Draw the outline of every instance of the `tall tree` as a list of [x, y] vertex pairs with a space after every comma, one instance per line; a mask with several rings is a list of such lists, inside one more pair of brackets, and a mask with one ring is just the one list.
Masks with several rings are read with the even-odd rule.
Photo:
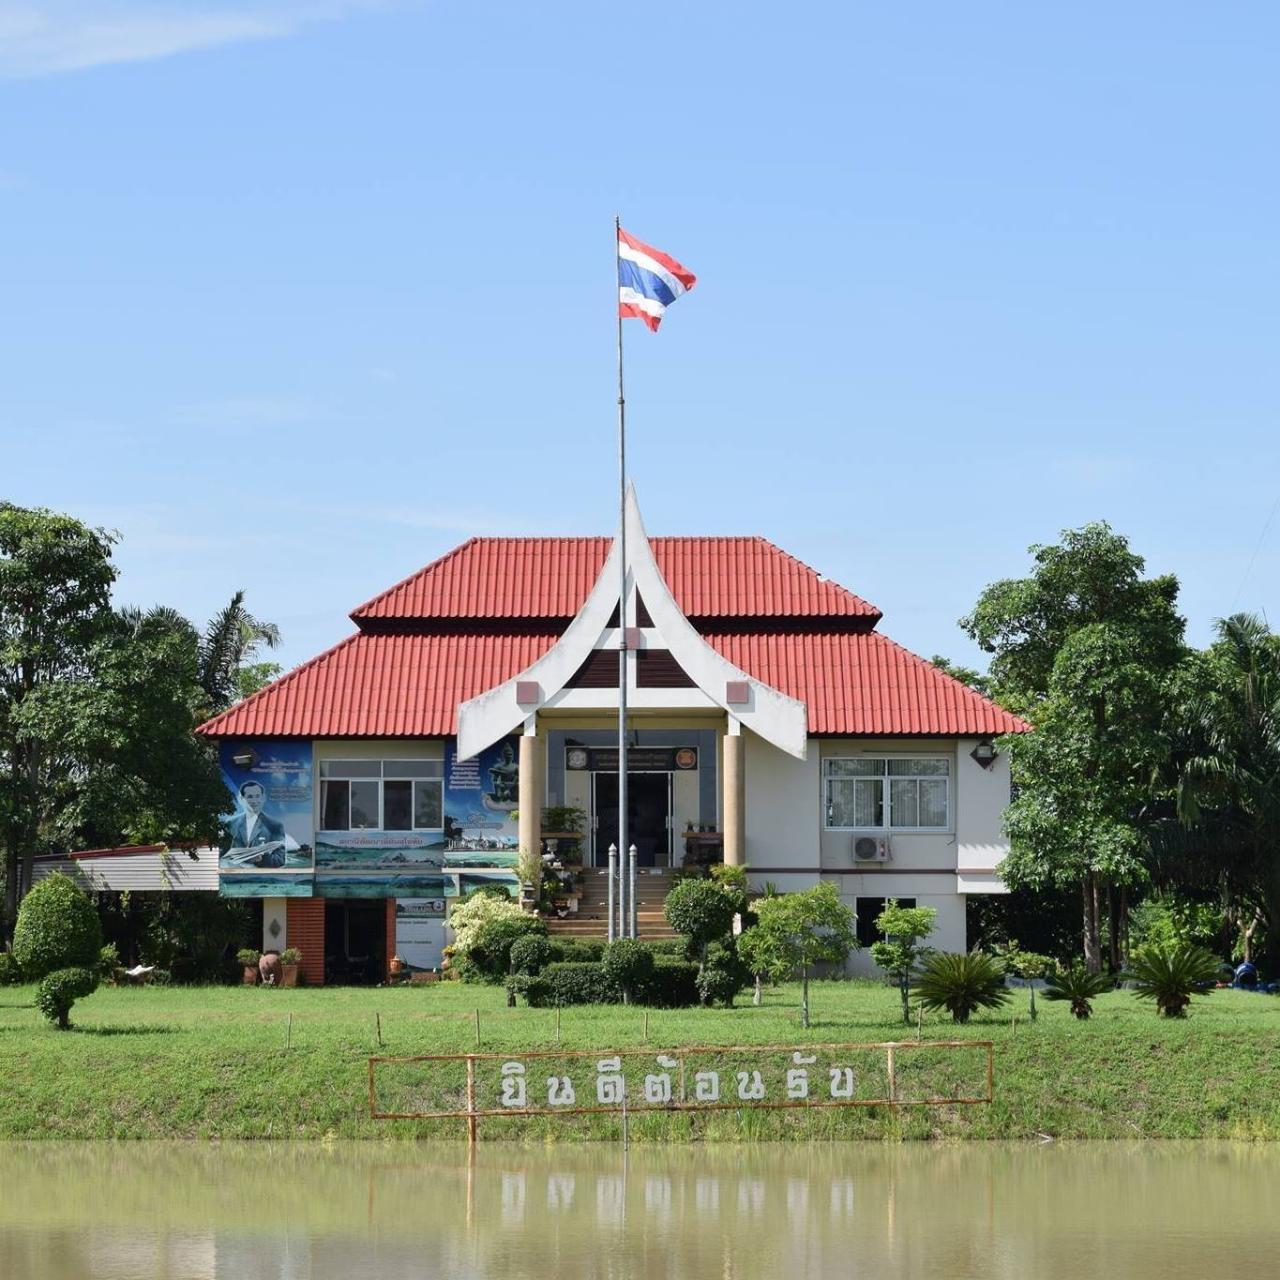
[[[998, 582], [987, 589], [961, 626], [992, 657], [990, 672], [995, 697], [1031, 720], [1036, 732], [1010, 740], [1011, 766], [1018, 791], [1005, 816], [1012, 849], [1001, 870], [1011, 887], [1078, 886], [1081, 894], [1083, 947], [1087, 966], [1096, 973], [1102, 964], [1100, 920], [1103, 896], [1143, 879], [1150, 842], [1154, 780], [1167, 751], [1164, 729], [1174, 672], [1183, 656], [1183, 621], [1176, 611], [1177, 581], [1171, 576], [1143, 578], [1144, 562], [1105, 522], [1063, 532], [1061, 544], [1030, 548], [1035, 567], [1027, 578]], [[1111, 913], [1113, 951], [1117, 950], [1123, 906]]]
[[1179, 709], [1181, 758], [1177, 762], [1177, 813], [1183, 828], [1181, 871], [1191, 879], [1217, 881], [1233, 904], [1245, 906], [1248, 918], [1259, 908], [1267, 924], [1265, 961], [1269, 974], [1280, 974], [1280, 638], [1260, 619], [1246, 613], [1216, 622], [1217, 641], [1191, 664]]
[[62, 514], [0, 502], [0, 837], [5, 857], [5, 927], [10, 928], [15, 917], [20, 873], [29, 883], [32, 860], [41, 843], [41, 832], [47, 816], [46, 798], [58, 778], [60, 755], [58, 744], [41, 729], [45, 708], [65, 682], [83, 680], [88, 674], [95, 645], [112, 622], [108, 596], [117, 572], [110, 560], [113, 535]]

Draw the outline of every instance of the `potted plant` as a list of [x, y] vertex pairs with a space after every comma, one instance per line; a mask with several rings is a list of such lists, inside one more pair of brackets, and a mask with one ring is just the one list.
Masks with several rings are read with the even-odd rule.
[[256, 985], [259, 979], [259, 963], [262, 955], [257, 949], [245, 948], [237, 952], [236, 959], [243, 969], [242, 981], [244, 985]]
[[284, 987], [294, 987], [298, 985], [302, 955], [299, 949], [288, 946], [280, 955], [281, 978], [280, 985]]

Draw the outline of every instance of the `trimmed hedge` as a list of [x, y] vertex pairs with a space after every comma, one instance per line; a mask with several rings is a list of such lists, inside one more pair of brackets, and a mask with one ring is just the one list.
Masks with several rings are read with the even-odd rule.
[[21, 969], [13, 955], [7, 951], [0, 951], [0, 986], [19, 985], [23, 980]]
[[53, 972], [42, 979], [37, 988], [36, 1004], [45, 1017], [60, 1029], [70, 1029], [69, 1013], [76, 999], [92, 994], [98, 984], [97, 976], [90, 969], [82, 967], [70, 967]]
[[[551, 961], [558, 962], [596, 963], [602, 961], [608, 943], [602, 938], [565, 938], [551, 940]], [[640, 939], [642, 943], [650, 949], [656, 957], [669, 957], [679, 959], [689, 959], [688, 944], [684, 938], [654, 940]]]
[[545, 935], [529, 934], [516, 940], [511, 946], [510, 955], [510, 969], [515, 974], [536, 976], [554, 958], [552, 945]]
[[604, 939], [585, 938], [585, 939], [568, 938], [551, 940], [551, 959], [553, 963], [599, 963], [603, 957], [604, 950], [607, 944]]
[[[508, 991], [524, 996], [530, 1007], [550, 1007], [583, 1004], [616, 1004], [622, 1002], [622, 992], [618, 984], [609, 978], [602, 964], [586, 962], [556, 962], [546, 966], [539, 976], [517, 975], [508, 980]], [[699, 1003], [698, 966], [691, 962], [667, 956], [655, 957], [654, 969], [635, 998], [637, 1003], [664, 1008], [689, 1007]]]
[[697, 980], [699, 969], [698, 964], [673, 956], [660, 955], [655, 958], [655, 966], [643, 1002], [657, 1007], [670, 1008], [692, 1007], [699, 1002]]

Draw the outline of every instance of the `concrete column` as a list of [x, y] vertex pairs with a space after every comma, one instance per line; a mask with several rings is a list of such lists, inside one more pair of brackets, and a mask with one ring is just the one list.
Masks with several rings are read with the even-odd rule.
[[723, 739], [723, 852], [725, 865], [740, 866], [745, 862], [745, 743], [741, 733], [741, 724], [730, 716], [728, 732]]
[[262, 900], [263, 910], [263, 928], [261, 944], [261, 951], [271, 950], [282, 951], [288, 946], [287, 919], [287, 899], [283, 897], [267, 897]]
[[541, 855], [541, 812], [545, 788], [542, 753], [542, 739], [537, 736], [536, 727], [531, 721], [520, 740], [518, 795], [518, 837], [521, 850]]

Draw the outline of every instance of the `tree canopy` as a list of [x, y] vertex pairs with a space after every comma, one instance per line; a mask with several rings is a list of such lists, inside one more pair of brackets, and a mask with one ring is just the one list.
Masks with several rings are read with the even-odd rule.
[[212, 840], [216, 834], [216, 815], [226, 801], [212, 749], [192, 734], [199, 722], [233, 702], [261, 647], [276, 643], [276, 628], [248, 615], [239, 591], [202, 633], [173, 609], [112, 608], [111, 591], [117, 572], [111, 558], [115, 535], [54, 512], [0, 503], [0, 845], [4, 850], [6, 929], [13, 926], [20, 883], [30, 885], [34, 855], [76, 847], [132, 842]]
[[991, 657], [991, 680], [1000, 700], [1031, 719], [1036, 732], [1010, 739], [1011, 767], [1018, 790], [1005, 816], [1012, 851], [1000, 870], [1011, 887], [1081, 886], [1085, 962], [1093, 972], [1101, 966], [1099, 915], [1102, 892], [1144, 880], [1154, 821], [1152, 783], [1168, 753], [1166, 731], [1175, 671], [1184, 657], [1182, 618], [1176, 613], [1177, 581], [1171, 576], [1143, 578], [1144, 561], [1105, 523], [1064, 531], [1060, 545], [1032, 547], [1033, 569], [1028, 578], [998, 582], [986, 590], [962, 625]]

